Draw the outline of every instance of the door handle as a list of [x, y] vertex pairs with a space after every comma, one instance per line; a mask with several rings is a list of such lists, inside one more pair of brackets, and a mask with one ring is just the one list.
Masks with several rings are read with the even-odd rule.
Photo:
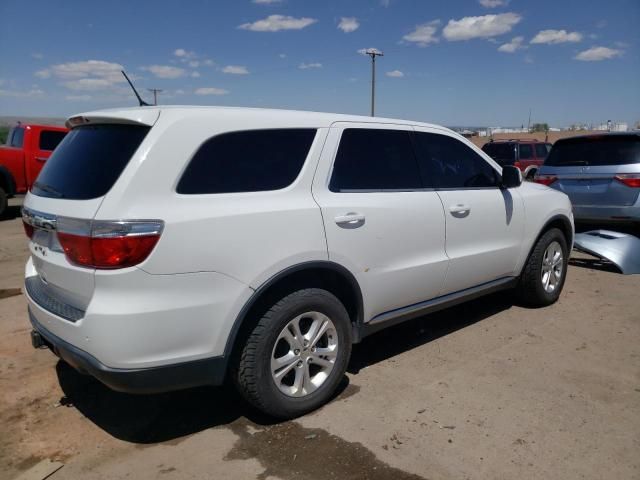
[[344, 215], [336, 216], [334, 219], [336, 224], [340, 225], [349, 226], [359, 226], [364, 223], [365, 219], [365, 215], [352, 212], [350, 212]]
[[466, 214], [470, 213], [471, 208], [467, 205], [463, 204], [457, 204], [449, 207], [449, 211], [453, 214]]
[[47, 158], [43, 157], [36, 156], [35, 159], [37, 161], [42, 162], [46, 162]]

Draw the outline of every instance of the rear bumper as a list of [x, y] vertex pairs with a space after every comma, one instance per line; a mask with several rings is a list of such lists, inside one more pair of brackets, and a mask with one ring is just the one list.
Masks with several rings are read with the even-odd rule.
[[574, 216], [577, 221], [586, 222], [616, 222], [623, 223], [640, 222], [640, 206], [637, 201], [636, 205], [615, 207], [611, 206], [586, 206], [574, 205], [573, 210]]
[[29, 317], [33, 327], [32, 340], [35, 348], [47, 347], [61, 359], [81, 373], [90, 375], [115, 391], [140, 394], [157, 393], [206, 385], [220, 385], [224, 380], [226, 365], [225, 357], [216, 357], [155, 367], [135, 369], [120, 369], [107, 367], [90, 354], [69, 343], [50, 332], [40, 324], [29, 309]]

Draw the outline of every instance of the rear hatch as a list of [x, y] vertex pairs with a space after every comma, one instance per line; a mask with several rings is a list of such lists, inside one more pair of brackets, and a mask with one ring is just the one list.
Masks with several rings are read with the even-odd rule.
[[636, 203], [640, 189], [635, 186], [640, 174], [640, 135], [635, 134], [621, 135], [615, 134], [564, 139], [555, 143], [540, 172], [543, 177], [548, 176], [551, 186], [567, 194], [575, 206], [630, 206]]
[[31, 238], [29, 245], [34, 271], [27, 273], [26, 290], [36, 302], [63, 317], [73, 320], [82, 317], [93, 295], [95, 269], [77, 264], [69, 259], [82, 253], [65, 251], [61, 242], [61, 235], [82, 235], [91, 231], [92, 222], [105, 196], [117, 181], [124, 169], [136, 155], [143, 140], [158, 117], [158, 111], [154, 109], [141, 115], [112, 118], [88, 115], [71, 119], [73, 128], [55, 150], [45, 165], [24, 202], [23, 217], [27, 234]]

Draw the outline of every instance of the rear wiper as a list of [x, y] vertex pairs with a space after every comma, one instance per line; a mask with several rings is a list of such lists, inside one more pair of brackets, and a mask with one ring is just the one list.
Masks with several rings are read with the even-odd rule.
[[64, 198], [64, 194], [60, 192], [54, 188], [49, 185], [41, 183], [36, 181], [37, 182], [34, 182], [33, 186], [42, 190], [46, 192], [50, 193], [54, 195], [58, 198]]

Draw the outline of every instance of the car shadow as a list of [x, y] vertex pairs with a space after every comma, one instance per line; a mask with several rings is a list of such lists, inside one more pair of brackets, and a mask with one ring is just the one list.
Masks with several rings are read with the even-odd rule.
[[569, 259], [569, 265], [582, 268], [621, 274], [622, 272], [615, 264], [609, 261], [595, 257], [591, 258], [579, 258], [573, 257]]
[[[279, 422], [255, 410], [244, 401], [231, 385], [216, 387], [203, 387], [152, 395], [133, 395], [113, 391], [91, 377], [79, 373], [63, 361], [59, 361], [56, 368], [58, 378], [64, 397], [59, 401], [63, 406], [74, 407], [88, 419], [115, 438], [138, 444], [149, 444], [169, 441], [214, 427], [228, 425], [243, 417], [257, 425], [268, 426]], [[361, 369], [420, 346], [491, 316], [512, 306], [507, 295], [494, 294], [447, 310], [412, 320], [366, 338], [360, 344], [355, 345], [347, 371], [356, 375]], [[345, 398], [357, 392], [357, 387], [350, 388], [349, 379], [345, 376], [333, 398]]]

